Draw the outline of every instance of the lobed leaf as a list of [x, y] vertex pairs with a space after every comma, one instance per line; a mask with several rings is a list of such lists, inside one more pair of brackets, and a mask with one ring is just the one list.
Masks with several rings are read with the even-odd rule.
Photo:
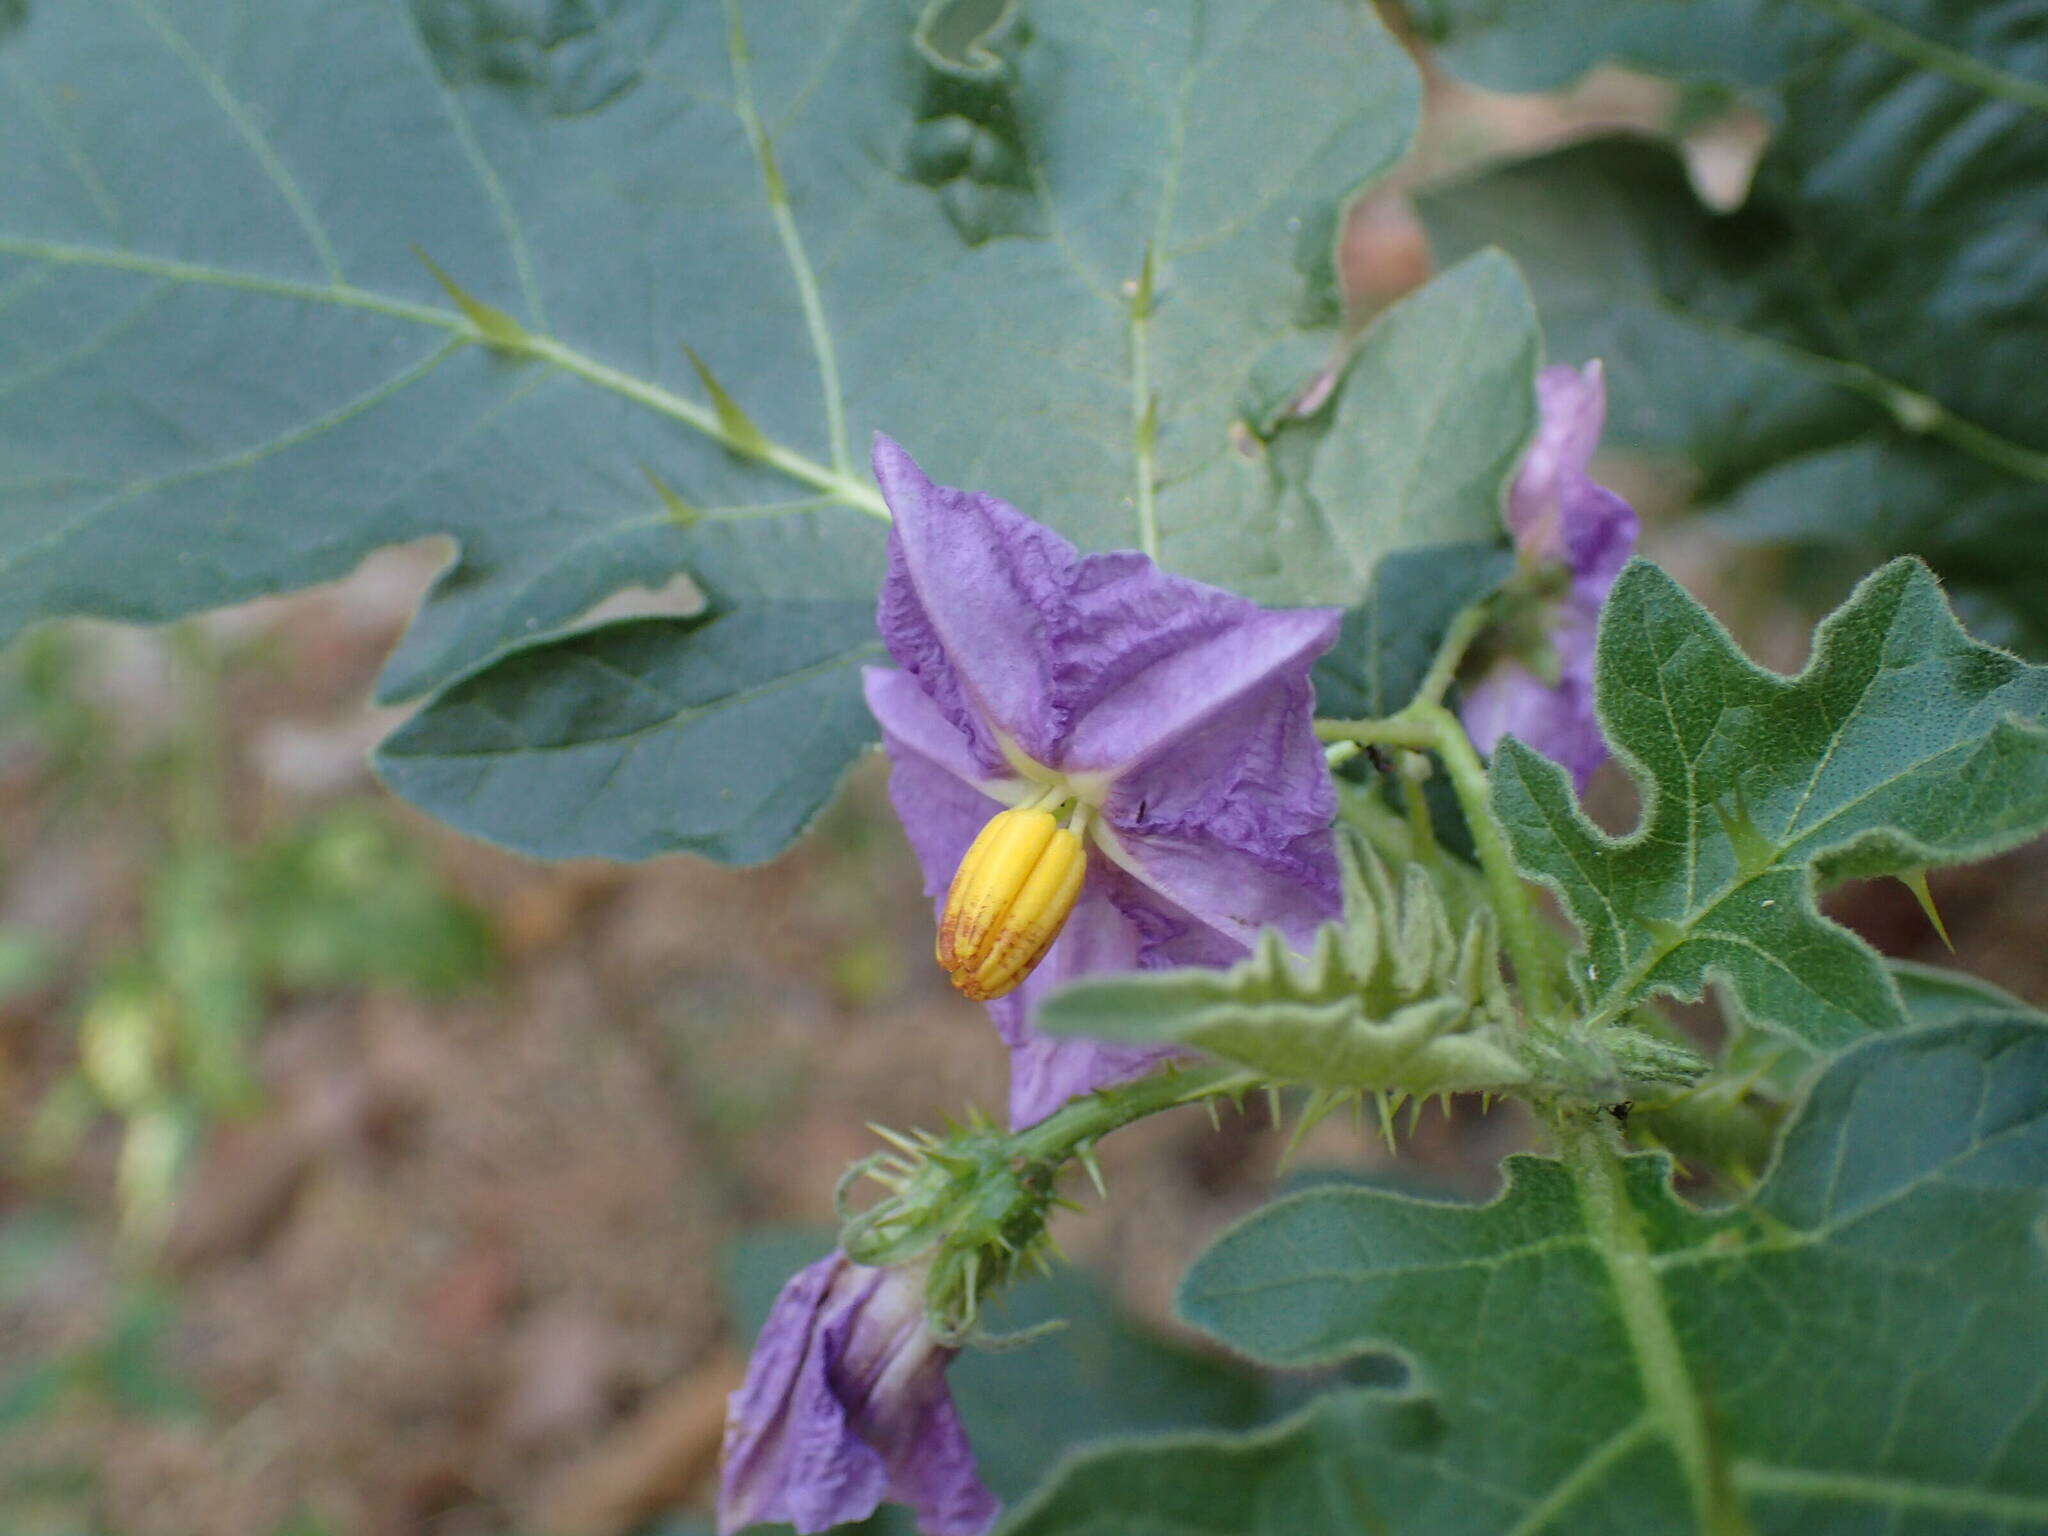
[[1271, 1078], [1341, 1093], [1392, 1090], [1417, 1095], [1507, 1087], [1528, 1080], [1531, 1068], [1502, 1033], [1510, 1011], [1499, 976], [1498, 942], [1490, 910], [1479, 909], [1455, 937], [1443, 901], [1420, 864], [1408, 865], [1398, 893], [1383, 861], [1362, 841], [1340, 841], [1345, 893], [1345, 921], [1321, 927], [1308, 957], [1291, 956], [1277, 931], [1263, 931], [1253, 954], [1233, 967], [1122, 973], [1081, 980], [1054, 993], [1033, 1020], [1043, 1031], [1131, 1043], [1188, 1045]]
[[[1512, 1158], [1506, 1190], [1486, 1207], [1431, 1204], [1357, 1186], [1320, 1188], [1267, 1206], [1224, 1236], [1187, 1276], [1182, 1311], [1234, 1348], [1274, 1364], [1302, 1365], [1392, 1346], [1408, 1357], [1417, 1382], [1409, 1393], [1335, 1392], [1290, 1422], [1251, 1436], [1183, 1436], [1104, 1450], [1076, 1461], [1006, 1527], [1007, 1535], [1312, 1536], [1363, 1531], [1434, 1536], [1705, 1532], [2016, 1536], [2048, 1526], [2048, 1264], [2039, 1234], [2048, 1203], [2048, 1028], [2035, 1018], [1983, 1017], [1866, 1043], [1832, 1062], [1788, 1127], [1771, 1173], [1746, 1204], [1717, 1213], [1690, 1209], [1674, 1195], [1662, 1156], [1630, 1157], [1619, 1207], [1549, 1158]], [[1703, 1455], [1688, 1459], [1676, 1409], [1704, 1428]], [[1645, 1321], [1674, 1343], [1669, 1355], [1641, 1352]]]
[[1811, 662], [1790, 680], [1749, 663], [1720, 625], [1659, 569], [1639, 561], [1622, 574], [1601, 617], [1595, 698], [1609, 742], [1637, 779], [1645, 804], [1638, 829], [1613, 839], [1584, 818], [1563, 770], [1510, 739], [1493, 760], [1493, 802], [1523, 872], [1555, 889], [1587, 941], [1586, 988], [1600, 1023], [1658, 991], [1695, 998], [1709, 979], [1722, 981], [1743, 1016], [1824, 1050], [1905, 1021], [1898, 988], [1873, 950], [1814, 909], [1814, 879], [1891, 874], [1992, 854], [2048, 828], [2048, 672], [1971, 640], [1959, 627], [1925, 566], [1902, 559], [1873, 574], [1818, 630]]

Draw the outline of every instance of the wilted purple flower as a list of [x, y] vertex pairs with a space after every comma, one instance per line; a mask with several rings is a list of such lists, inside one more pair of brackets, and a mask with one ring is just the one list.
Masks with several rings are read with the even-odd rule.
[[759, 1335], [744, 1384], [728, 1401], [718, 1514], [721, 1536], [761, 1522], [786, 1522], [806, 1534], [867, 1518], [884, 1499], [908, 1504], [928, 1536], [978, 1536], [992, 1525], [1000, 1507], [981, 1480], [944, 1375], [955, 1351], [940, 1344], [927, 1324], [921, 1278], [917, 1270], [863, 1267], [837, 1252], [800, 1271], [784, 1287]]
[[1537, 379], [1539, 426], [1508, 495], [1507, 522], [1521, 559], [1529, 566], [1562, 568], [1569, 578], [1567, 589], [1546, 604], [1542, 621], [1556, 676], [1541, 675], [1522, 659], [1504, 655], [1464, 691], [1462, 717], [1475, 746], [1487, 754], [1508, 734], [1570, 770], [1580, 790], [1610, 753], [1595, 716], [1593, 697], [1594, 647], [1599, 611], [1638, 534], [1638, 519], [1625, 500], [1589, 479], [1587, 469], [1600, 437], [1606, 405], [1602, 365], [1596, 360], [1580, 370], [1564, 365], [1543, 369]]
[[[1336, 799], [1312, 725], [1311, 664], [1335, 639], [1340, 614], [1328, 608], [1270, 612], [1225, 591], [1164, 573], [1135, 551], [1082, 556], [1066, 541], [996, 498], [933, 485], [895, 442], [877, 438], [874, 471], [894, 518], [878, 625], [901, 670], [869, 669], [865, 689], [893, 763], [891, 795], [924, 871], [928, 895], [944, 898], [976, 837], [1001, 813], [1067, 814], [1067, 841], [1052, 840], [1043, 873], [1071, 878], [1076, 846], [1086, 861], [1078, 886], [1045, 899], [1074, 903], [1039, 965], [1021, 983], [949, 953], [957, 936], [943, 906], [941, 952], [965, 992], [985, 997], [1012, 1055], [1011, 1122], [1028, 1126], [1073, 1096], [1143, 1073], [1163, 1051], [1043, 1037], [1028, 1022], [1033, 1000], [1063, 980], [1092, 971], [1235, 962], [1265, 925], [1302, 944], [1341, 907], [1331, 831]], [[1027, 949], [1045, 935], [1036, 909], [1020, 944]]]

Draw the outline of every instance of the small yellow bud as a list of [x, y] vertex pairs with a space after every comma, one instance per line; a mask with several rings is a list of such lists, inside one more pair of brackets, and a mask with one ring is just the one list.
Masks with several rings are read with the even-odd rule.
[[951, 885], [939, 928], [935, 956], [961, 992], [975, 1000], [989, 1000], [1007, 994], [1035, 967], [1062, 928], [1077, 900], [1085, 874], [1085, 849], [1079, 833], [1060, 827], [1050, 811], [1014, 809], [993, 816], [968, 850]]

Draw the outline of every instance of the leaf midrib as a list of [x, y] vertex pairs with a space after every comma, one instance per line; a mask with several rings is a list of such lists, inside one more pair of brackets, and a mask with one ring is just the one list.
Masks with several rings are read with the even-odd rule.
[[1706, 1407], [1677, 1334], [1620, 1161], [1604, 1141], [1602, 1128], [1590, 1120], [1561, 1113], [1552, 1121], [1557, 1141], [1577, 1193], [1580, 1213], [1595, 1253], [1604, 1267], [1648, 1415], [1662, 1431], [1680, 1465], [1691, 1495], [1696, 1522], [1703, 1536], [1750, 1536], [1751, 1526], [1726, 1479], [1713, 1442]]
[[[713, 409], [682, 397], [658, 384], [603, 363], [548, 335], [528, 331], [509, 343], [490, 339], [462, 313], [405, 300], [347, 283], [316, 284], [159, 257], [140, 252], [49, 242], [0, 234], [0, 253], [51, 263], [129, 271], [190, 285], [234, 289], [289, 301], [356, 309], [449, 332], [457, 341], [541, 361], [687, 425], [737, 454], [745, 447], [726, 432]], [[885, 520], [889, 515], [878, 491], [771, 439], [757, 457], [772, 467], [853, 508]]]
[[[1671, 321], [1806, 376], [1856, 394], [1883, 408], [1908, 440], [1929, 436], [1986, 464], [2023, 478], [2048, 483], [2048, 452], [2008, 438], [1955, 411], [1936, 398], [1861, 362], [1836, 356], [1690, 308], [1658, 288], [1628, 283], [1611, 268], [1583, 275], [1593, 302], [1611, 309], [1617, 297], [1631, 300]], [[1918, 432], [1902, 424], [1908, 420], [1923, 424]]]
[[1802, 4], [1825, 14], [1863, 40], [1924, 71], [1943, 76], [1954, 83], [2042, 114], [2048, 114], [2048, 87], [1979, 60], [1968, 53], [1933, 40], [1875, 12], [1857, 0], [1799, 0]]

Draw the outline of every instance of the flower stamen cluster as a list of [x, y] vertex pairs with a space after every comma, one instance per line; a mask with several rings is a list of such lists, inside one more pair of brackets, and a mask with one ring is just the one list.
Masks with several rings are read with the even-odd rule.
[[1061, 931], [1079, 899], [1087, 871], [1086, 837], [1092, 816], [1086, 801], [1077, 802], [1066, 825], [1060, 825], [1057, 812], [1076, 796], [1057, 785], [1031, 804], [996, 813], [969, 847], [953, 879], [940, 917], [935, 954], [959, 991], [981, 1002], [1007, 995], [1037, 966]]

